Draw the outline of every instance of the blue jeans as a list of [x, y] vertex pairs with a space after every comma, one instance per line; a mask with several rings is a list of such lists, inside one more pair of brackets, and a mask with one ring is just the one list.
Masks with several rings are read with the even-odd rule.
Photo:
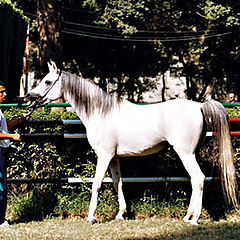
[[7, 177], [5, 165], [5, 149], [0, 147], [0, 224], [5, 221], [5, 217], [7, 206]]

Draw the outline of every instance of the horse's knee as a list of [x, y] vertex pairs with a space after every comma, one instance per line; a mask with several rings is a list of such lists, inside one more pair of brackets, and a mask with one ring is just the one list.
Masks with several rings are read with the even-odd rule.
[[205, 178], [205, 175], [202, 173], [200, 173], [191, 178], [191, 183], [193, 187], [196, 187], [201, 189], [202, 191], [203, 187]]
[[102, 184], [93, 184], [92, 187], [92, 193], [98, 193], [100, 191], [101, 185]]

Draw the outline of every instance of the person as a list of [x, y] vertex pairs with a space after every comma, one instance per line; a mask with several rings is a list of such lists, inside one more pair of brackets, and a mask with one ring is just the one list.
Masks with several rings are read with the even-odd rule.
[[[7, 177], [5, 165], [5, 151], [7, 147], [9, 147], [11, 139], [12, 140], [17, 141], [21, 141], [21, 137], [20, 134], [16, 133], [9, 133], [8, 130], [9, 129], [23, 122], [24, 120], [29, 118], [29, 114], [22, 115], [19, 117], [9, 121], [7, 121], [2, 112], [0, 108], [0, 227], [5, 227], [9, 225], [7, 220], [5, 218], [7, 206]], [[6, 93], [4, 84], [1, 80], [0, 83], [0, 103], [3, 103], [6, 99], [7, 94]]]
[[231, 103], [236, 103], [237, 102], [237, 98], [235, 94], [236, 93], [231, 92], [229, 93], [228, 94], [228, 102]]

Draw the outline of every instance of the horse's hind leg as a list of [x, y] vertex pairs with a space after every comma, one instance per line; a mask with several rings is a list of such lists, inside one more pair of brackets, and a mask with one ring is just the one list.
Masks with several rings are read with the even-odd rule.
[[119, 210], [118, 214], [116, 215], [116, 219], [123, 220], [123, 215], [126, 210], [126, 204], [124, 196], [122, 189], [122, 183], [120, 167], [119, 159], [116, 157], [114, 158], [113, 158], [109, 166], [111, 171], [112, 176], [113, 184], [118, 194]]
[[186, 222], [189, 222], [194, 225], [197, 225], [198, 220], [200, 216], [202, 208], [202, 203], [203, 191], [204, 181], [205, 177], [200, 168], [197, 162], [194, 154], [187, 153], [183, 151], [176, 151], [181, 159], [183, 163], [184, 166], [189, 174], [191, 179], [192, 191], [191, 199], [187, 213], [183, 220]]

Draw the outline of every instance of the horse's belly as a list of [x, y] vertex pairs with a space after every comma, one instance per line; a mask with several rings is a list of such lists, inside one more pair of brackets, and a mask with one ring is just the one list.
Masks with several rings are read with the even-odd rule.
[[142, 147], [138, 145], [134, 146], [119, 146], [117, 149], [117, 155], [121, 157], [128, 156], [139, 156], [148, 155], [159, 152], [160, 151], [164, 149], [168, 146], [167, 142], [163, 141], [165, 142], [161, 142], [153, 146], [146, 147]]

